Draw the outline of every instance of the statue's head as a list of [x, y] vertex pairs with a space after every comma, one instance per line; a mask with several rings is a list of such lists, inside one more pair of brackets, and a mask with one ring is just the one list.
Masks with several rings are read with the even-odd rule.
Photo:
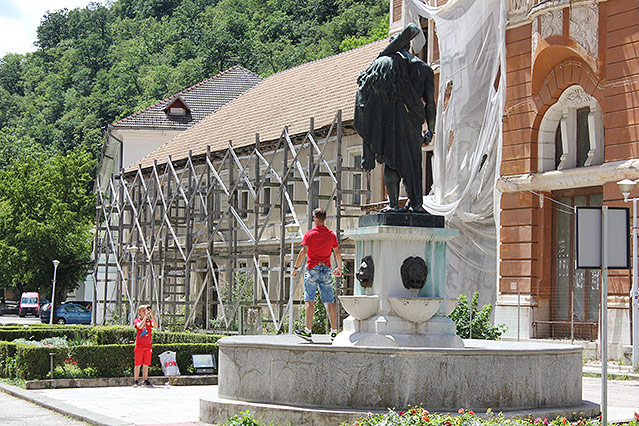
[[389, 43], [385, 49], [381, 52], [379, 56], [387, 56], [402, 50], [408, 50], [410, 46], [410, 41], [414, 38], [419, 34], [420, 30], [416, 24], [410, 23], [399, 33], [394, 34], [390, 39]]

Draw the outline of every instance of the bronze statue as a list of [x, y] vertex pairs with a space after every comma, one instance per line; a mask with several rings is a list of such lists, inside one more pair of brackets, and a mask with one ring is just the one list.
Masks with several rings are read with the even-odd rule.
[[[393, 36], [388, 45], [371, 64], [358, 78], [358, 88], [355, 108], [354, 125], [363, 140], [362, 167], [366, 170], [372, 170], [375, 166], [375, 162], [384, 163], [384, 177], [390, 205], [384, 210], [399, 211], [398, 201], [400, 180], [403, 180], [409, 199], [409, 206], [412, 211], [423, 212], [422, 169], [421, 145], [431, 141], [435, 124], [436, 106], [434, 99], [434, 72], [424, 61], [409, 52], [410, 42], [421, 30], [414, 24], [409, 24], [402, 32]], [[422, 136], [422, 127], [426, 120], [429, 130]]]

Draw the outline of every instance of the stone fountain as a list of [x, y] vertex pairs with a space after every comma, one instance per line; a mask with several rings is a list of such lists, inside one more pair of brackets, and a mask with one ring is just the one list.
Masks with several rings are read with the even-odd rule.
[[[447, 317], [454, 309], [457, 299], [448, 298], [446, 292], [446, 243], [457, 235], [457, 231], [444, 228], [443, 217], [427, 215], [414, 215], [407, 213], [388, 213], [363, 216], [357, 229], [345, 231], [347, 236], [356, 242], [356, 259], [375, 271], [358, 285], [353, 296], [340, 296], [340, 302], [350, 316], [344, 321], [343, 330], [332, 343], [337, 346], [421, 347], [460, 348], [464, 346], [462, 340], [455, 334], [455, 324]], [[414, 226], [397, 226], [392, 224], [410, 224]]]
[[[463, 340], [455, 335], [454, 323], [447, 317], [457, 301], [446, 294], [445, 260], [446, 242], [455, 237], [456, 231], [444, 228], [442, 217], [396, 213], [366, 215], [360, 219], [360, 227], [346, 232], [356, 243], [356, 265], [363, 264], [362, 285], [358, 284], [355, 295], [339, 297], [349, 316], [344, 322], [343, 330], [332, 343], [327, 337], [324, 344], [309, 344], [294, 335], [225, 337], [219, 341], [219, 384], [216, 392], [201, 400], [200, 418], [203, 422], [220, 423], [240, 411], [249, 410], [264, 421], [310, 425], [336, 425], [344, 421], [351, 421], [369, 411], [384, 411], [389, 408], [404, 409], [410, 405], [422, 405], [431, 411], [455, 412], [460, 408], [471, 408], [478, 412], [488, 409], [508, 415], [563, 416], [572, 417], [597, 415], [599, 406], [582, 400], [582, 347], [536, 343]], [[412, 226], [400, 226], [408, 220]], [[424, 278], [424, 264], [428, 272]]]
[[[431, 141], [435, 127], [436, 109], [434, 97], [434, 74], [428, 65], [409, 52], [410, 40], [422, 32], [417, 25], [411, 24], [391, 38], [388, 45], [359, 77], [353, 124], [363, 141], [362, 167], [370, 171], [379, 163], [384, 163], [384, 179], [389, 201], [389, 211], [360, 217], [359, 227], [345, 233], [356, 242], [356, 265], [361, 265], [357, 275], [361, 280], [353, 296], [341, 297], [341, 303], [350, 315], [333, 343], [328, 338], [325, 344], [307, 344], [294, 335], [225, 337], [219, 341], [219, 377], [218, 394], [201, 400], [200, 420], [220, 424], [230, 416], [247, 409], [266, 422], [311, 425], [335, 425], [371, 411], [420, 405], [432, 411], [456, 412], [460, 408], [516, 414], [526, 414], [553, 417], [560, 414], [568, 417], [591, 416], [598, 412], [598, 406], [582, 402], [582, 348], [576, 346], [470, 340], [462, 341], [455, 333], [455, 325], [447, 317], [456, 302], [446, 292], [446, 244], [457, 232], [444, 227], [444, 218], [419, 212], [423, 200], [421, 171], [422, 145]], [[412, 212], [402, 212], [399, 208], [400, 180], [404, 185]], [[422, 135], [424, 121], [430, 129]]]

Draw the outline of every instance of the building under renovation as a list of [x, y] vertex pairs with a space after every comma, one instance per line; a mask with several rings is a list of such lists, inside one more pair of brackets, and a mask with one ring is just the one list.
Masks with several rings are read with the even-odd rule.
[[[337, 231], [354, 226], [364, 204], [382, 200], [382, 177], [366, 175], [361, 168], [361, 141], [352, 128], [354, 95], [358, 73], [372, 61], [386, 43], [381, 42], [273, 75], [109, 181], [98, 183], [104, 190], [98, 194], [96, 245], [100, 251], [94, 272], [98, 321], [113, 315], [124, 320], [139, 302], [148, 301], [159, 307], [161, 322], [229, 329], [255, 324], [257, 318], [279, 331], [291, 308], [291, 293], [296, 311], [302, 296], [300, 280], [290, 282], [290, 266], [292, 251], [298, 252], [300, 239], [311, 223], [312, 209], [322, 206], [328, 213], [328, 226]], [[353, 292], [353, 250], [348, 241], [341, 241], [347, 273], [336, 285], [339, 293]], [[327, 75], [332, 75], [329, 85], [325, 83]]]
[[[493, 303], [497, 322], [508, 324], [507, 337], [598, 339], [601, 314], [599, 272], [574, 268], [574, 206], [625, 205], [615, 182], [638, 178], [637, 155], [638, 11], [635, 0], [484, 0], [391, 0], [390, 31], [395, 33], [412, 21], [422, 25], [424, 38], [414, 40], [413, 51], [433, 66], [436, 75], [438, 114], [433, 144], [422, 147], [425, 204], [429, 212], [445, 216], [447, 225], [461, 232], [448, 246], [447, 284], [450, 295], [480, 293], [481, 303]], [[102, 185], [97, 214], [95, 290], [99, 310], [124, 318], [138, 301], [151, 301], [159, 306], [164, 323], [176, 320], [205, 327], [230, 328], [263, 322], [281, 331], [291, 310], [296, 311], [302, 297], [301, 282], [290, 282], [290, 260], [309, 224], [310, 211], [319, 204], [329, 211], [328, 227], [337, 230], [349, 273], [336, 283], [339, 294], [353, 290], [353, 247], [340, 231], [356, 225], [357, 217], [385, 199], [381, 167], [366, 175], [360, 167], [361, 140], [352, 127], [357, 77], [387, 44], [382, 41], [272, 75]], [[610, 357], [620, 356], [631, 341], [631, 297], [628, 271], [612, 271], [608, 297]]]

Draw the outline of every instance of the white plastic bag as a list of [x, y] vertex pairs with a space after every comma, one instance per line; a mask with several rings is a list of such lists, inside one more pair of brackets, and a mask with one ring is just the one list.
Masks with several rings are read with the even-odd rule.
[[180, 371], [177, 364], [176, 359], [176, 353], [171, 351], [166, 351], [159, 355], [158, 355], [161, 365], [164, 376], [180, 376]]

